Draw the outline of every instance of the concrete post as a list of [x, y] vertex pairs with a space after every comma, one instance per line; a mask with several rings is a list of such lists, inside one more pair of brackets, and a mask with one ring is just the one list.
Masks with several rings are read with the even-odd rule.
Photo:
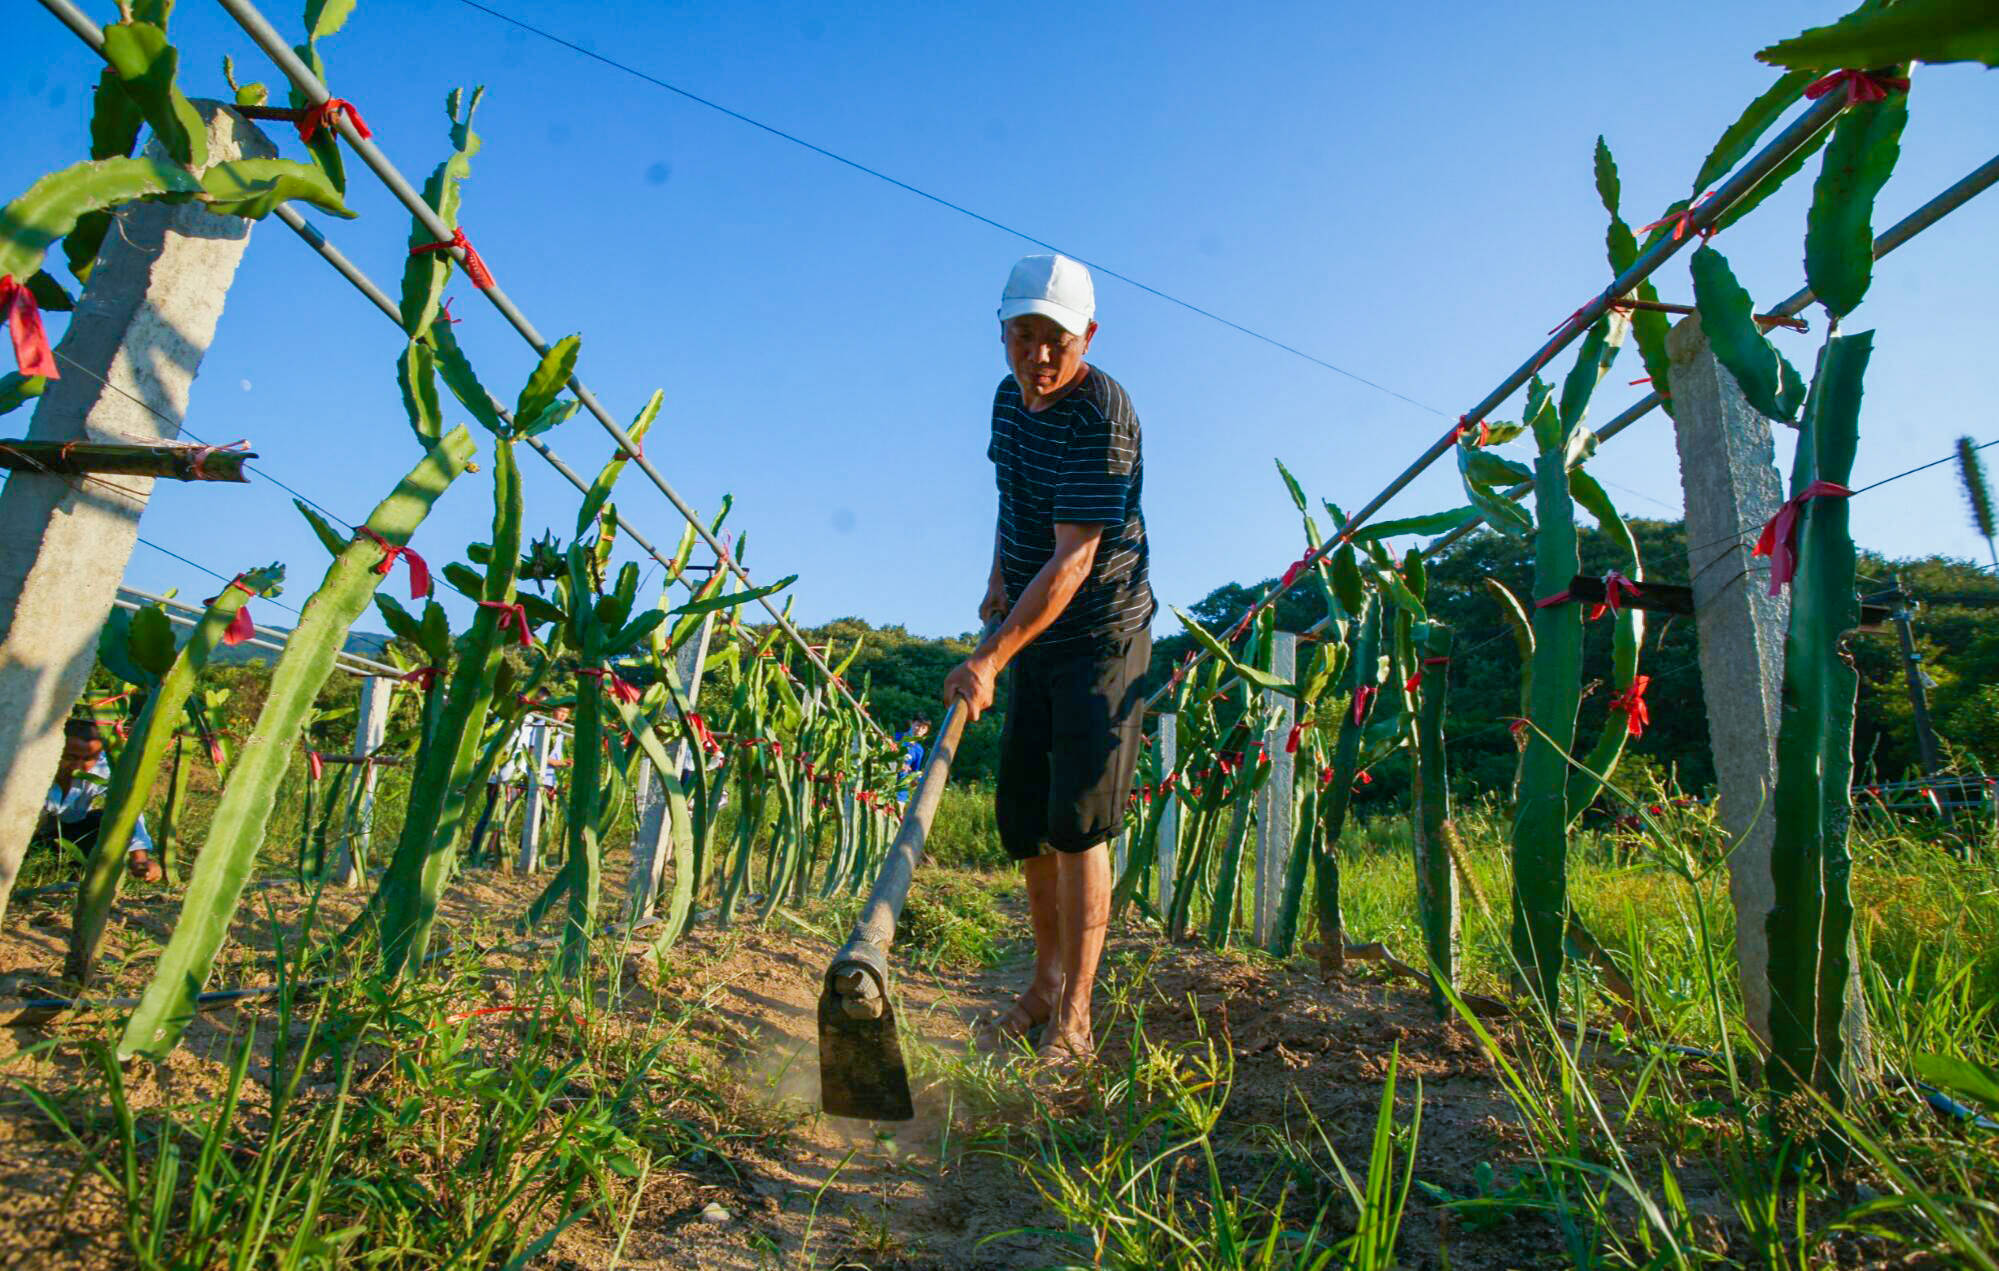
[[[628, 912], [633, 923], [652, 916], [661, 887], [665, 865], [671, 851], [668, 845], [670, 828], [669, 813], [663, 789], [651, 786], [651, 764], [641, 764], [641, 790], [649, 789], [659, 797], [650, 798], [636, 819], [632, 867], [628, 877]], [[706, 615], [696, 634], [676, 651], [675, 678], [689, 704], [697, 702], [703, 672], [716, 614]], [[676, 767], [675, 777], [688, 766], [689, 754], [685, 740], [670, 749], [670, 756]], [[667, 718], [679, 718], [669, 704]]]
[[1179, 809], [1177, 791], [1165, 789], [1165, 784], [1175, 775], [1177, 759], [1177, 717], [1163, 714], [1159, 720], [1156, 743], [1159, 749], [1162, 783], [1158, 796], [1167, 801], [1161, 813], [1156, 851], [1157, 905], [1163, 923], [1172, 903]]
[[1699, 656], [1723, 828], [1737, 845], [1729, 858], [1741, 990], [1751, 1030], [1768, 1044], [1768, 948], [1764, 922], [1775, 901], [1770, 865], [1775, 822], [1767, 803], [1772, 793], [1782, 678], [1782, 654], [1789, 596], [1767, 593], [1767, 563], [1750, 555], [1758, 534], [1784, 500], [1769, 421], [1748, 404], [1738, 386], [1709, 350], [1697, 314], [1678, 323], [1669, 336], [1675, 427], [1686, 507], [1685, 529], [1699, 640]]
[[[1769, 421], [1750, 407], [1734, 380], [1711, 354], [1695, 314], [1676, 324], [1669, 338], [1675, 425], [1686, 505], [1685, 525], [1699, 641], [1700, 663], [1724, 828], [1736, 846], [1729, 857], [1740, 983], [1748, 1024], [1765, 1047], [1769, 1042], [1768, 944], [1764, 921], [1775, 904], [1771, 864], [1775, 819], [1768, 802], [1773, 790], [1789, 594], [1768, 595], [1767, 562], [1750, 556], [1756, 538], [1783, 501]], [[1851, 1067], [1864, 1070], [1872, 1066], [1861, 977], [1857, 972], [1848, 981], [1845, 1030]], [[1849, 939], [1849, 957], [1858, 967], [1857, 949]]]
[[527, 773], [528, 786], [523, 799], [524, 807], [517, 871], [524, 874], [531, 873], [539, 869], [539, 832], [545, 799], [544, 783], [546, 779], [550, 722], [538, 717], [529, 729], [530, 760]]
[[[351, 841], [345, 835], [341, 839], [330, 881], [336, 886], [351, 888], [359, 885], [362, 876], [355, 860], [368, 861], [370, 854], [373, 802], [379, 773], [375, 764], [363, 764], [358, 824]], [[362, 757], [373, 755], [384, 744], [395, 680], [381, 676], [369, 676], [362, 679], [356, 727], [355, 756]]]
[[[1274, 934], [1294, 837], [1295, 805], [1295, 757], [1284, 749], [1296, 717], [1296, 700], [1270, 689], [1263, 694], [1270, 721], [1262, 741], [1272, 763], [1270, 775], [1256, 796], [1257, 858], [1253, 938], [1257, 945], [1268, 948]], [[1296, 679], [1297, 635], [1279, 631], [1274, 634], [1270, 672], [1288, 682]]]
[[[5, 906], [56, 770], [65, 719], [94, 665], [97, 638], [127, 564], [153, 483], [148, 477], [65, 478], [17, 470], [0, 493], [0, 915]], [[178, 438], [191, 385], [210, 342], [251, 229], [247, 220], [209, 213], [198, 203], [132, 205], [118, 212], [87, 286], [56, 349], [61, 374], [39, 399], [28, 434], [36, 441], [147, 442]], [[258, 129], [211, 102], [198, 102], [208, 126], [210, 161], [275, 156], [276, 150]], [[210, 498], [227, 498], [221, 487], [208, 487]]]

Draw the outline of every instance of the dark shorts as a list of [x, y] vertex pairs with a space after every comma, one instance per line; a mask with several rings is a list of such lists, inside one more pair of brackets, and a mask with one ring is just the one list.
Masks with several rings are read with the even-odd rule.
[[1046, 851], [1083, 852], [1114, 837], [1120, 830], [1140, 742], [1144, 697], [1138, 683], [1149, 667], [1151, 633], [1142, 632], [1068, 650], [1038, 651], [1031, 646], [1012, 665], [995, 799], [999, 837], [1012, 859], [1027, 860]]

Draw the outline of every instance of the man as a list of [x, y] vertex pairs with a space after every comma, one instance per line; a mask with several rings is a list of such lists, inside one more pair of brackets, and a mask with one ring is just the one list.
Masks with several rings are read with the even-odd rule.
[[[45, 801], [43, 814], [33, 842], [59, 848], [59, 840], [66, 840], [87, 859], [95, 847], [105, 812], [100, 803], [112, 777], [104, 742], [96, 724], [83, 718], [66, 721], [64, 747], [54, 782]], [[134, 825], [126, 851], [127, 868], [135, 879], [151, 882], [162, 881], [165, 872], [153, 856], [153, 843], [141, 815]]]
[[1012, 667], [995, 800], [999, 834], [1010, 856], [1022, 862], [1035, 943], [1033, 980], [1004, 1014], [988, 1024], [985, 1040], [992, 1044], [1042, 1027], [1041, 1056], [1073, 1064], [1092, 1056], [1091, 996], [1107, 924], [1112, 881], [1107, 843], [1119, 830], [1139, 744], [1143, 697], [1137, 686], [1150, 661], [1153, 602], [1141, 500], [1140, 424], [1123, 388], [1084, 359], [1096, 330], [1092, 281], [1084, 265], [1064, 257], [1043, 255], [1021, 259], [1005, 286], [998, 314], [1009, 374], [995, 392], [988, 457], [995, 464], [999, 501], [994, 557], [980, 617], [1005, 620], [945, 681], [944, 698], [964, 697], [973, 720], [993, 704], [997, 674]]

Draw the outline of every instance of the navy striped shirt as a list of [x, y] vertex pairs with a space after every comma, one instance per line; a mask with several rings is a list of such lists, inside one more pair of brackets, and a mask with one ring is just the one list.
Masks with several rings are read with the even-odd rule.
[[1149, 555], [1140, 503], [1142, 472], [1140, 425], [1127, 393], [1113, 378], [1091, 366], [1082, 383], [1039, 414], [1025, 409], [1016, 380], [1009, 374], [996, 389], [988, 457], [995, 465], [999, 495], [998, 548], [1009, 605], [1013, 605], [1053, 554], [1057, 522], [1104, 526], [1091, 572], [1063, 612], [1034, 642], [1034, 649], [1073, 647], [1090, 641], [1124, 636], [1149, 626], [1157, 608], [1149, 582]]

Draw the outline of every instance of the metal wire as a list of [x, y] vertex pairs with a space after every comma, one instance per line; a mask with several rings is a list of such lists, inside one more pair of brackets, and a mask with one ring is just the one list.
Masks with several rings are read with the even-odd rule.
[[690, 91], [651, 74], [473, 0], [459, 0], [463, 4], [538, 37], [763, 132], [1028, 243], [1076, 259], [1094, 271], [1286, 353], [1434, 415], [1449, 418], [1444, 411], [1267, 334], [1034, 235]]

